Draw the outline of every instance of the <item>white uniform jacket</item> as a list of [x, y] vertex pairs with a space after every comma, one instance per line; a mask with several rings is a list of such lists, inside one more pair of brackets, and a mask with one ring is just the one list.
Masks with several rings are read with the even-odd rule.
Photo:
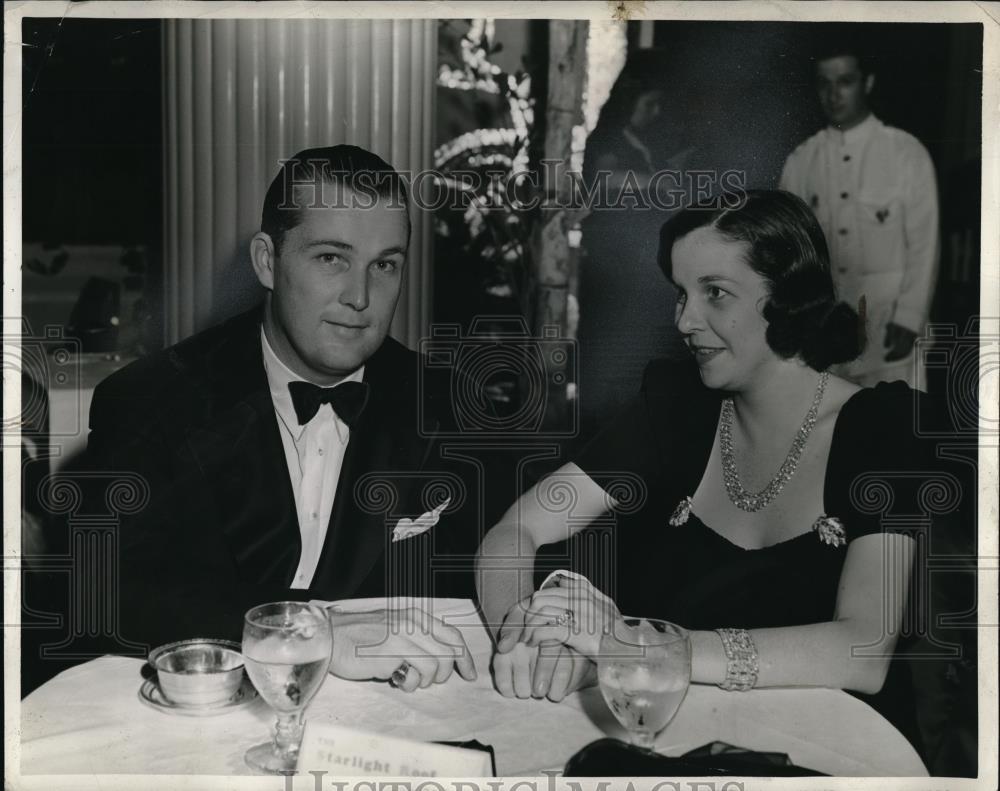
[[845, 373], [865, 385], [885, 378], [903, 378], [913, 383], [913, 358], [885, 365], [884, 328], [890, 321], [922, 335], [927, 322], [937, 274], [939, 235], [937, 187], [933, 165], [924, 145], [907, 132], [887, 126], [871, 114], [861, 124], [844, 132], [832, 127], [824, 128], [796, 148], [786, 160], [779, 186], [801, 197], [815, 212], [830, 247], [833, 280], [840, 298], [856, 308], [862, 294], [866, 299], [868, 324], [868, 349]]

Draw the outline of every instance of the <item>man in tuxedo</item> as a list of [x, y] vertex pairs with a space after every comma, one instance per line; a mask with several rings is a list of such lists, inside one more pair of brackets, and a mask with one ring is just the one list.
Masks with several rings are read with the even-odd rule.
[[[473, 555], [480, 537], [477, 492], [461, 468], [449, 468], [433, 430], [450, 419], [446, 382], [432, 382], [421, 368], [421, 357], [387, 336], [400, 293], [410, 235], [406, 188], [392, 167], [376, 155], [352, 145], [306, 150], [286, 162], [266, 193], [260, 230], [250, 243], [251, 262], [265, 293], [263, 305], [127, 367], [100, 383], [93, 398], [88, 468], [141, 475], [136, 497], [149, 499], [119, 526], [120, 634], [126, 641], [155, 644], [202, 635], [239, 639], [245, 610], [264, 601], [382, 596], [472, 596], [472, 573], [460, 558]], [[388, 613], [336, 619], [334, 671], [350, 677], [387, 677], [405, 655], [410, 676], [395, 679], [407, 688], [447, 677], [453, 648], [464, 676], [472, 667], [458, 631], [426, 618], [421, 629], [387, 629]], [[352, 640], [373, 639], [382, 633], [393, 661], [359, 663], [349, 652]]]

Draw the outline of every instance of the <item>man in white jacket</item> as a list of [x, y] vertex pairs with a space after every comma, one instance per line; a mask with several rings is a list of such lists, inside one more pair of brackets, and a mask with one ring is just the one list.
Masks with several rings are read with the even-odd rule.
[[900, 379], [917, 386], [919, 361], [914, 360], [914, 341], [925, 332], [937, 274], [938, 252], [938, 201], [934, 167], [924, 146], [909, 133], [886, 125], [871, 113], [868, 100], [876, 78], [857, 50], [846, 44], [829, 50], [817, 60], [818, 93], [828, 125], [792, 151], [783, 168], [780, 186], [804, 199], [812, 208], [822, 226], [830, 248], [833, 279], [841, 299], [856, 307], [865, 298], [868, 345], [861, 358], [838, 367], [837, 373], [865, 386]]

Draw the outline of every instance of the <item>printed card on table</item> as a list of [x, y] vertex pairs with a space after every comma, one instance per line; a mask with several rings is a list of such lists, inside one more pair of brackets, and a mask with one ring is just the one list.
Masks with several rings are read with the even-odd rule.
[[493, 777], [490, 754], [484, 751], [437, 744], [375, 734], [323, 723], [310, 722], [306, 725], [299, 753], [298, 772], [326, 772], [334, 776]]

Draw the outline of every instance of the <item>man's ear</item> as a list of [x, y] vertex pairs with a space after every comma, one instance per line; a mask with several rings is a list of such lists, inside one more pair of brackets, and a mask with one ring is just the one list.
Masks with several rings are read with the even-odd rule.
[[262, 286], [269, 291], [273, 290], [274, 284], [274, 266], [277, 257], [272, 239], [267, 233], [259, 232], [252, 237], [250, 244], [250, 255], [253, 268], [258, 279]]
[[866, 96], [870, 95], [875, 83], [875, 74], [870, 74], [865, 77], [864, 90]]

